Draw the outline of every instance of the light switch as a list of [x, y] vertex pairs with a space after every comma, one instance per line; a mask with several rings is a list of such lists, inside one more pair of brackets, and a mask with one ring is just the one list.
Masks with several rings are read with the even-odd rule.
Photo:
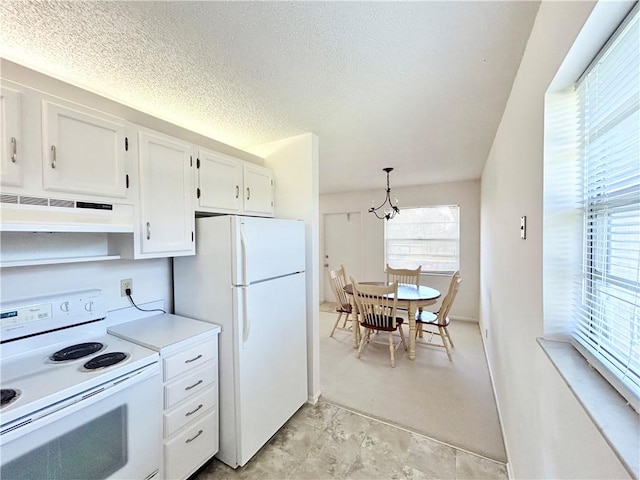
[[520, 225], [520, 235], [521, 239], [526, 239], [526, 216], [522, 216], [521, 218]]

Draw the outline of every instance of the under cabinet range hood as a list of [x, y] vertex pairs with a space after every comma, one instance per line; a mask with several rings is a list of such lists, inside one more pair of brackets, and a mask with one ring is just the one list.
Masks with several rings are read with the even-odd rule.
[[2, 194], [0, 198], [0, 231], [9, 232], [82, 232], [127, 233], [133, 232], [133, 206], [124, 204], [87, 202], [26, 195]]

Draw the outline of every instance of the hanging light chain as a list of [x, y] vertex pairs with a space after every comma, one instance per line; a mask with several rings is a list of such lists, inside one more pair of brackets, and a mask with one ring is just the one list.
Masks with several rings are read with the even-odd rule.
[[[389, 220], [395, 217], [400, 211], [397, 205], [398, 201], [396, 196], [395, 201], [395, 205], [391, 202], [390, 195], [390, 190], [389, 175], [393, 168], [387, 167], [382, 170], [386, 172], [387, 178], [387, 182], [386, 195], [384, 202], [375, 208], [372, 200], [372, 205], [368, 212], [373, 214], [379, 219], [384, 219]], [[390, 208], [384, 208], [382, 217], [377, 211], [384, 207], [388, 203]]]

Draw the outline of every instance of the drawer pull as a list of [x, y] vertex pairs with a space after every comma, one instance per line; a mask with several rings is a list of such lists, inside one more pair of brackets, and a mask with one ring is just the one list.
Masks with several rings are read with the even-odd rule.
[[200, 354], [195, 357], [191, 359], [185, 360], [185, 363], [190, 363], [195, 361], [201, 358], [202, 358], [202, 354]]
[[194, 388], [199, 385], [203, 382], [203, 380], [199, 380], [199, 381], [192, 385], [184, 388], [186, 389], [184, 390], [189, 390]]
[[203, 408], [203, 404], [199, 404], [199, 406], [195, 409], [192, 411], [186, 413], [185, 416], [187, 417], [192, 415], [198, 411], [202, 408]]
[[203, 433], [203, 430], [201, 428], [196, 435], [186, 440], [185, 439], [185, 443], [189, 443], [196, 439], [198, 437]]

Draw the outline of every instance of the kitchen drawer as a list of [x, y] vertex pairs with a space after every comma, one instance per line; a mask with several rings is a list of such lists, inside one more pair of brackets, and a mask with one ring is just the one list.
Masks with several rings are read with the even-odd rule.
[[164, 364], [164, 380], [165, 382], [177, 376], [201, 365], [213, 359], [217, 359], [217, 337], [194, 346], [168, 357], [163, 360]]
[[216, 409], [218, 401], [218, 391], [216, 386], [211, 386], [204, 391], [197, 395], [189, 398], [164, 414], [164, 436], [168, 437], [190, 422], [194, 421], [210, 411], [212, 408]]
[[203, 416], [200, 420], [186, 428], [170, 440], [164, 443], [164, 451], [165, 479], [184, 479], [193, 473], [218, 451], [218, 419], [217, 412], [213, 411]]
[[217, 373], [216, 363], [210, 362], [196, 371], [185, 376], [180, 377], [169, 384], [165, 385], [164, 389], [165, 409], [170, 408], [190, 396], [203, 391], [212, 384], [216, 383]]

